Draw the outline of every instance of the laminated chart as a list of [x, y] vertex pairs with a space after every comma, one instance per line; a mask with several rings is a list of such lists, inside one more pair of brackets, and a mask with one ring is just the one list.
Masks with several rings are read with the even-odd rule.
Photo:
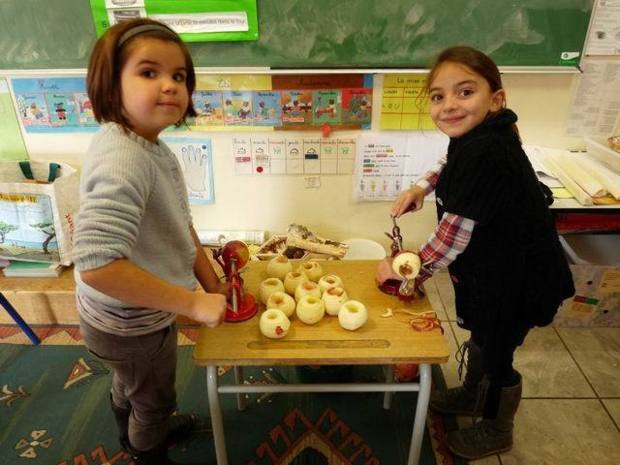
[[437, 131], [420, 131], [409, 135], [377, 134], [364, 134], [359, 137], [357, 143], [357, 152], [353, 181], [353, 198], [358, 201], [383, 201], [395, 199], [401, 191], [408, 189], [424, 174], [436, 164], [438, 160], [446, 154], [449, 140], [445, 135]]
[[319, 137], [284, 137], [272, 134], [233, 137], [232, 146], [236, 175], [341, 175], [353, 173], [356, 148], [356, 138], [331, 138], [327, 139]]
[[95, 131], [98, 127], [86, 89], [85, 77], [63, 77], [61, 78], [17, 78], [11, 80], [17, 113], [26, 133], [34, 133]]
[[381, 130], [434, 130], [435, 126], [430, 116], [429, 98], [425, 95], [426, 74], [389, 74], [384, 77], [380, 123]]

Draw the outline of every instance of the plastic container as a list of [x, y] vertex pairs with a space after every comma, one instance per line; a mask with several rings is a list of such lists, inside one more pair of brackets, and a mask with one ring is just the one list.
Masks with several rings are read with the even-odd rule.
[[380, 260], [386, 257], [386, 252], [382, 245], [375, 241], [362, 238], [350, 238], [341, 242], [349, 246], [346, 254], [343, 258], [343, 260]]
[[620, 266], [620, 235], [616, 234], [577, 234], [560, 236], [560, 240], [567, 256], [571, 264], [582, 265]]

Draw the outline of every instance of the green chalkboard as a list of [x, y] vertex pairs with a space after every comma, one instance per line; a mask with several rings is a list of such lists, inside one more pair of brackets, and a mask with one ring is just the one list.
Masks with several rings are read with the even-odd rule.
[[[579, 63], [573, 53], [582, 51], [592, 7], [592, 0], [528, 0], [516, 1], [494, 0], [258, 0], [259, 40], [250, 42], [200, 43], [189, 44], [196, 65], [201, 67], [220, 66], [290, 68], [424, 68], [438, 51], [450, 45], [467, 44], [489, 53], [500, 66], [569, 66]], [[95, 39], [95, 31], [89, 0], [0, 0], [0, 69], [46, 69], [85, 68]]]

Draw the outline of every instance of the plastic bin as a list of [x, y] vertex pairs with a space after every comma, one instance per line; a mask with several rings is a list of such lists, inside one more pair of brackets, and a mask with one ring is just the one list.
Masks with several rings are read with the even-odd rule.
[[576, 292], [574, 296], [564, 301], [554, 321], [555, 326], [620, 326], [620, 235], [616, 234], [598, 235], [590, 234], [562, 235], [560, 240], [568, 258], [575, 285]]

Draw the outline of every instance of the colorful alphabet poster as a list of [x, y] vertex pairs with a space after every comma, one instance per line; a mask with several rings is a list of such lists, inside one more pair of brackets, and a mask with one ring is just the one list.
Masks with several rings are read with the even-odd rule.
[[372, 117], [372, 75], [337, 75], [198, 75], [196, 89], [193, 95], [194, 107], [199, 115], [187, 123], [199, 130], [248, 131], [267, 131], [283, 129], [318, 130], [326, 123], [336, 129], [369, 129]]
[[382, 130], [434, 130], [435, 126], [430, 116], [430, 109], [429, 100], [425, 93], [426, 74], [389, 74], [384, 77], [380, 126]]
[[94, 131], [99, 126], [95, 120], [91, 103], [86, 92], [85, 77], [64, 77], [62, 78], [20, 78], [11, 80], [17, 113], [24, 128], [27, 133]]

